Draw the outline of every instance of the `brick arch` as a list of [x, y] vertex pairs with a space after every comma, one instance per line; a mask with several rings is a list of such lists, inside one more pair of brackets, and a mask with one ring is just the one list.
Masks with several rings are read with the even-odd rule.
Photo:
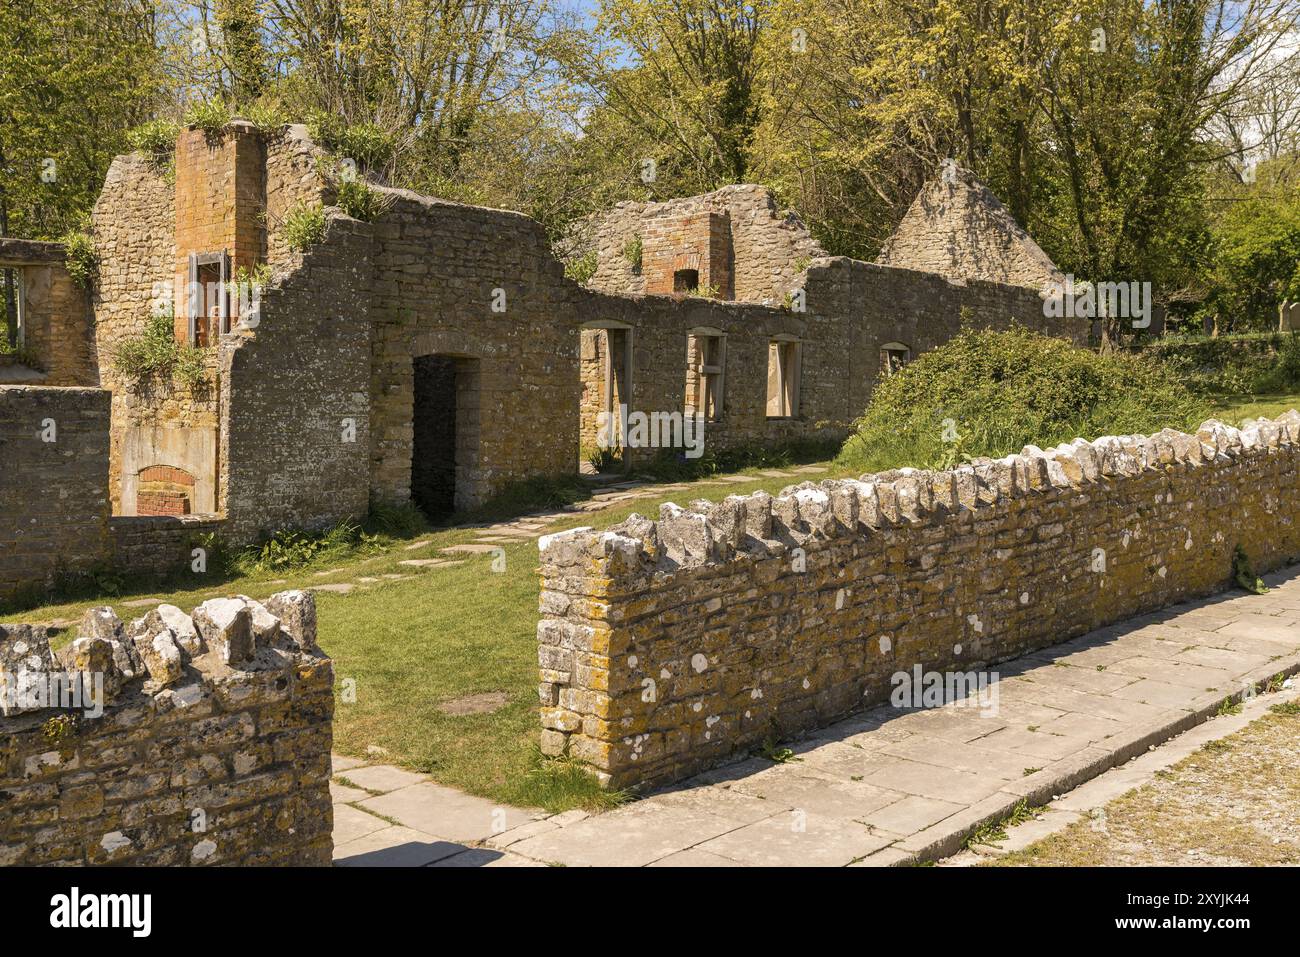
[[170, 465], [151, 465], [140, 470], [137, 475], [136, 515], [184, 515], [192, 513], [196, 481], [194, 476], [186, 470]]
[[195, 486], [195, 477], [190, 473], [182, 469], [173, 466], [159, 465], [153, 465], [140, 470], [137, 477], [140, 482], [159, 482], [190, 486]]

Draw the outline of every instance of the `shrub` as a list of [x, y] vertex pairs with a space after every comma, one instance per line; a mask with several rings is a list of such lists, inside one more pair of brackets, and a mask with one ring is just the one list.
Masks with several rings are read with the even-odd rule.
[[336, 204], [349, 217], [366, 222], [371, 222], [384, 212], [388, 205], [386, 197], [358, 177], [340, 180], [336, 188]]
[[593, 277], [597, 269], [598, 263], [596, 250], [592, 249], [584, 253], [574, 257], [567, 261], [564, 269], [566, 277], [584, 285]]
[[185, 122], [188, 126], [202, 128], [209, 137], [215, 136], [222, 132], [231, 120], [231, 115], [227, 106], [219, 101], [203, 101], [191, 105], [185, 115]]
[[64, 234], [59, 241], [64, 245], [66, 254], [65, 267], [73, 280], [84, 288], [89, 288], [93, 283], [97, 273], [98, 261], [93, 240], [89, 233], [83, 230], [74, 230]]
[[324, 236], [326, 221], [324, 207], [319, 203], [312, 205], [300, 201], [287, 211], [281, 223], [281, 229], [289, 250], [303, 251], [320, 242]]
[[267, 136], [272, 136], [280, 132], [290, 121], [288, 114], [277, 104], [262, 104], [258, 103], [245, 107], [240, 111], [243, 118], [247, 120], [262, 133]]
[[622, 251], [625, 259], [635, 272], [639, 273], [642, 267], [643, 259], [643, 240], [641, 235], [637, 234], [625, 244]]
[[1151, 359], [1125, 353], [1102, 355], [1019, 327], [1005, 332], [965, 330], [940, 348], [927, 353], [877, 385], [870, 402], [838, 456], [839, 463], [865, 472], [901, 467], [948, 467], [965, 457], [1005, 455], [1032, 444], [1046, 447], [1080, 437], [1154, 432], [1166, 427], [1189, 429], [1209, 414], [1205, 403], [1180, 382], [1171, 369]]
[[337, 156], [352, 159], [360, 169], [375, 171], [387, 166], [395, 156], [397, 143], [395, 137], [377, 125], [366, 123], [348, 126], [337, 118], [316, 113], [308, 122], [309, 131], [316, 142]]
[[140, 387], [155, 377], [174, 377], [192, 389], [201, 384], [206, 376], [206, 350], [179, 344], [174, 339], [174, 316], [168, 312], [150, 316], [141, 335], [128, 338], [119, 343], [113, 354], [114, 367], [121, 376]]
[[164, 163], [174, 152], [176, 140], [180, 130], [179, 123], [163, 120], [152, 120], [134, 128], [127, 133], [128, 143], [133, 151], [146, 154], [156, 163]]

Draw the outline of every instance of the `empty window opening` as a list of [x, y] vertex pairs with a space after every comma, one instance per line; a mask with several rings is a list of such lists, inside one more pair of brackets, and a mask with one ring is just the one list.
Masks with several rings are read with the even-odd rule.
[[479, 375], [478, 360], [456, 356], [434, 354], [414, 358], [413, 438], [411, 476], [411, 496], [417, 507], [431, 520], [442, 520], [467, 503], [472, 492], [470, 480], [477, 466], [478, 442], [478, 401]]
[[673, 273], [673, 293], [689, 293], [699, 288], [699, 269], [679, 269]]
[[799, 384], [800, 374], [800, 343], [795, 339], [780, 338], [769, 341], [768, 360], [766, 413], [768, 418], [790, 418], [798, 415]]
[[891, 376], [909, 362], [911, 358], [911, 350], [907, 345], [896, 342], [884, 344], [880, 351], [880, 370], [882, 375], [886, 377]]
[[725, 407], [725, 373], [726, 339], [724, 334], [716, 330], [703, 329], [692, 332], [688, 337], [688, 362], [685, 412], [704, 416], [705, 421], [716, 422], [722, 418]]
[[11, 348], [22, 347], [25, 343], [25, 307], [23, 277], [23, 270], [18, 267], [6, 267], [0, 271], [0, 283], [3, 287], [3, 324], [0, 328], [6, 335]]
[[630, 465], [623, 444], [621, 424], [624, 409], [631, 406], [632, 331], [630, 327], [608, 324], [581, 329], [579, 362], [581, 385], [578, 471], [588, 474], [619, 470]]
[[189, 258], [189, 286], [187, 298], [188, 332], [188, 344], [200, 348], [211, 344], [214, 333], [218, 335], [230, 332], [230, 305], [227, 285], [230, 278], [230, 261], [226, 252], [191, 254]]

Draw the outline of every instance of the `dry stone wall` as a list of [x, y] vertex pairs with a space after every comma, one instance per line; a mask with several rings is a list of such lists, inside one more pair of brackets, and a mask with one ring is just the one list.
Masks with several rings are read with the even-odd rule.
[[749, 748], [824, 724], [887, 699], [893, 674], [913, 670], [967, 672], [1187, 598], [1219, 591], [1231, 584], [1234, 550], [1240, 547], [1260, 571], [1300, 557], [1300, 412], [1238, 430], [1210, 420], [1194, 436], [1173, 432], [1082, 441], [937, 473], [911, 470], [791, 487], [775, 498], [765, 493], [663, 508], [656, 522], [637, 515], [605, 532], [578, 529], [542, 538], [539, 643], [542, 749], [586, 762], [607, 785], [656, 784], [680, 778]]
[[262, 604], [240, 597], [207, 601], [190, 615], [168, 604], [125, 626], [107, 607], [88, 610], [75, 640], [55, 655], [45, 626], [0, 624], [0, 865], [330, 865], [332, 850], [332, 808], [329, 792], [333, 702], [333, 665], [315, 644], [315, 605], [310, 593], [284, 592]]

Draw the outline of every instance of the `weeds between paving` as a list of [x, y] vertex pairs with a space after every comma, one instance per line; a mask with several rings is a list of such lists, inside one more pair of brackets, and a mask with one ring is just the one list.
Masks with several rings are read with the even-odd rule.
[[1157, 775], [1153, 781], [1107, 804], [1102, 813], [1074, 823], [1062, 831], [1024, 849], [990, 861], [984, 866], [1275, 866], [1300, 864], [1300, 776], [1296, 775], [1295, 756], [1300, 749], [1300, 707], [1293, 701], [1272, 706], [1265, 715], [1229, 737], [1208, 742], [1198, 751]]

